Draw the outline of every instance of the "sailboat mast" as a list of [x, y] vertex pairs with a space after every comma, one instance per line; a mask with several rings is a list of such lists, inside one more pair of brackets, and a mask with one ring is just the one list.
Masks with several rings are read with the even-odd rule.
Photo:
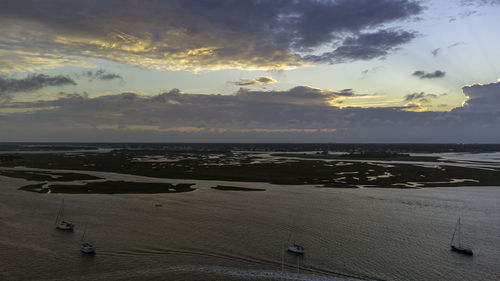
[[56, 217], [55, 224], [56, 226], [60, 215], [60, 210], [59, 210]]
[[458, 237], [459, 247], [461, 247], [461, 223], [460, 218], [459, 216], [458, 227]]
[[64, 198], [62, 198], [62, 202], [61, 213], [61, 218], [64, 222]]
[[450, 246], [454, 245], [453, 244], [454, 238], [457, 230], [457, 226], [456, 225], [450, 242]]
[[64, 202], [64, 197], [62, 200], [61, 206], [58, 211], [55, 222], [55, 224], [57, 224], [59, 220], [59, 217], [63, 218], [61, 219], [64, 220], [63, 214]]
[[87, 227], [88, 222], [86, 222], [83, 234], [82, 235], [81, 241], [83, 241], [86, 233]]
[[284, 254], [285, 248], [285, 244], [283, 241], [282, 245], [281, 254], [281, 272], [283, 275], [284, 269]]

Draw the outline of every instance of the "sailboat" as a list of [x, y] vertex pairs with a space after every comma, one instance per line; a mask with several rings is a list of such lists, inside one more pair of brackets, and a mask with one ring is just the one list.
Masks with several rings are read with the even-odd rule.
[[296, 254], [303, 255], [304, 253], [304, 248], [301, 246], [297, 244], [292, 244], [294, 245], [288, 246], [288, 251]]
[[[287, 251], [295, 254], [302, 255], [304, 254], [305, 248], [300, 245], [295, 243], [293, 244], [288, 246]], [[288, 238], [288, 240], [289, 242], [292, 235], [292, 233], [291, 232]]]
[[[300, 268], [299, 264], [300, 258], [304, 253], [304, 248], [301, 246], [297, 244], [293, 244], [292, 246], [288, 246], [287, 251], [291, 252], [295, 254], [296, 254], [297, 260], [297, 273], [301, 272], [300, 271], [299, 267]], [[281, 272], [283, 275], [284, 271], [284, 252], [285, 243], [282, 244], [283, 247], [281, 253]]]
[[61, 207], [57, 215], [55, 223], [57, 229], [68, 231], [73, 231], [74, 225], [73, 223], [65, 221], [64, 218], [64, 199], [63, 197]]
[[[461, 254], [472, 256], [473, 254], [473, 250], [462, 245], [461, 236], [461, 221], [460, 216], [457, 223], [457, 224], [450, 243], [451, 250], [457, 252]], [[457, 233], [458, 241], [458, 245], [454, 243], [455, 236]]]
[[88, 254], [95, 254], [95, 249], [93, 245], [87, 242], [84, 242], [84, 240], [87, 228], [87, 223], [86, 223], [83, 235], [82, 236], [81, 241], [82, 243], [80, 248], [83, 253]]

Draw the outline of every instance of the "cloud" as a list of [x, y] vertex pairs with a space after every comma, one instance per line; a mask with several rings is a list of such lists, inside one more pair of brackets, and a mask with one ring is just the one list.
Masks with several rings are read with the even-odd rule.
[[[423, 10], [419, 2], [411, 0], [366, 0], [302, 1], [280, 0], [268, 1], [252, 0], [246, 1], [234, 0], [206, 1], [186, 0], [154, 1], [116, 0], [100, 1], [94, 0], [69, 2], [62, 0], [5, 0], [0, 3], [0, 49], [5, 59], [14, 54], [23, 62], [20, 68], [15, 62], [0, 65], [0, 71], [7, 72], [55, 67], [59, 65], [89, 58], [109, 60], [125, 64], [148, 68], [193, 71], [228, 68], [269, 70], [294, 68], [321, 62], [336, 63], [353, 60], [383, 57], [414, 38], [414, 33], [410, 31], [379, 30], [388, 25], [393, 25], [416, 16]], [[45, 54], [42, 61], [33, 61], [37, 54]]]
[[468, 11], [465, 11], [461, 13], [460, 14], [461, 17], [463, 18], [471, 16], [475, 14], [477, 14], [478, 11], [472, 10]]
[[403, 31], [397, 30], [380, 30], [373, 33], [365, 33], [352, 37], [346, 38], [338, 48], [331, 52], [326, 52], [320, 55], [309, 55], [304, 58], [314, 62], [327, 62], [332, 64], [360, 60], [368, 60], [376, 58], [383, 58], [395, 50], [397, 46], [407, 43], [418, 35], [414, 32]]
[[431, 52], [434, 57], [437, 57], [442, 50], [441, 48], [437, 48], [435, 49]]
[[84, 99], [89, 97], [88, 93], [73, 93], [59, 92], [57, 95], [58, 98], [61, 99]]
[[408, 94], [406, 95], [404, 100], [407, 102], [412, 102], [414, 101], [422, 103], [429, 103], [431, 99], [435, 99], [439, 97], [435, 94], [427, 94], [423, 92], [418, 92], [420, 93], [416, 93]]
[[[322, 115], [331, 110], [334, 112], [339, 109], [330, 103], [339, 98], [347, 98], [355, 95], [351, 88], [337, 91], [313, 88], [306, 86], [299, 86], [286, 91], [253, 91], [241, 89], [233, 95], [209, 95], [184, 93], [176, 89], [154, 96], [146, 96], [134, 93], [125, 93], [92, 98], [85, 94], [74, 94], [60, 93], [58, 100], [27, 102], [16, 102], [2, 107], [18, 110], [28, 108], [35, 109], [39, 123], [50, 129], [73, 130], [84, 128], [111, 128], [115, 130], [141, 128], [148, 128], [157, 132], [177, 131], [171, 128], [197, 128], [203, 132], [223, 130], [242, 133], [247, 132], [269, 133], [288, 132], [335, 132], [331, 118], [323, 120]], [[18, 113], [4, 117], [5, 122], [13, 122], [15, 118], [17, 124], [23, 124], [27, 130], [38, 130], [25, 123], [31, 116]], [[56, 119], [58, 124], [49, 124]], [[48, 108], [52, 110], [38, 110]]]
[[433, 72], [428, 73], [424, 71], [419, 70], [417, 71], [416, 71], [411, 75], [419, 77], [421, 79], [428, 79], [441, 78], [445, 76], [447, 74], [443, 71], [437, 70]]
[[278, 81], [270, 77], [266, 77], [264, 76], [254, 79], [250, 79], [240, 78], [239, 81], [231, 82], [232, 83], [238, 86], [258, 86], [272, 84], [277, 82]]
[[265, 103], [306, 105], [330, 106], [336, 99], [343, 97], [351, 97], [355, 95], [352, 89], [345, 89], [340, 91], [326, 90], [319, 89], [306, 86], [300, 86], [292, 88], [288, 91], [250, 91], [245, 89], [241, 89], [236, 93], [235, 97], [241, 101], [256, 103]]
[[22, 92], [39, 90], [39, 89], [50, 86], [57, 86], [76, 85], [76, 82], [70, 78], [66, 76], [59, 75], [55, 76], [51, 76], [43, 74], [32, 74], [23, 79], [8, 78], [0, 76], [0, 96], [5, 100], [8, 94]]
[[374, 74], [383, 69], [384, 69], [384, 66], [378, 66], [374, 67], [370, 69], [366, 69], [361, 72], [362, 76], [361, 80], [362, 79], [364, 79], [369, 75]]
[[[0, 73], [7, 74], [11, 72], [33, 72], [46, 69], [50, 69], [67, 65], [71, 66], [88, 67], [92, 66], [88, 63], [76, 58], [67, 56], [63, 56], [56, 54], [48, 54], [46, 53], [54, 50], [48, 50], [41, 53], [37, 51], [20, 51], [10, 47], [12, 46], [4, 46], [0, 40]], [[1, 26], [0, 28], [0, 34], [2, 34]]]
[[96, 80], [109, 81], [117, 79], [123, 81], [123, 79], [121, 75], [114, 73], [109, 73], [105, 70], [101, 69], [95, 71], [91, 71], [91, 70], [83, 72], [80, 76], [86, 77], [90, 79], [90, 81]]
[[462, 90], [467, 99], [464, 104], [464, 107], [459, 110], [465, 110], [469, 112], [473, 111], [476, 112], [500, 112], [500, 80], [499, 82], [487, 84], [476, 84], [462, 87]]
[[496, 5], [500, 5], [500, 0], [461, 0], [461, 4], [465, 6], [480, 6], [489, 5], [491, 6]]
[[[456, 42], [447, 46], [446, 49], [448, 49], [463, 45], [465, 45], [465, 42], [461, 41], [457, 42]], [[436, 57], [443, 52], [443, 48], [436, 48], [431, 52], [434, 57]]]
[[358, 97], [350, 88], [338, 91], [301, 86], [284, 91], [256, 91], [241, 89], [232, 95], [210, 95], [185, 93], [175, 89], [158, 95], [150, 96], [131, 92], [114, 95], [94, 97], [84, 94], [61, 94], [59, 99], [46, 101], [16, 102], [0, 105], [0, 126], [1, 130], [0, 141], [116, 141], [120, 140], [133, 141], [196, 141], [283, 142], [485, 142], [500, 142], [500, 81], [492, 84], [467, 86], [462, 90], [469, 98], [465, 106], [446, 112], [421, 111], [424, 107], [419, 104], [421, 98], [434, 99], [434, 95], [422, 93], [409, 94], [406, 106], [375, 108], [343, 107], [332, 106], [332, 101]]

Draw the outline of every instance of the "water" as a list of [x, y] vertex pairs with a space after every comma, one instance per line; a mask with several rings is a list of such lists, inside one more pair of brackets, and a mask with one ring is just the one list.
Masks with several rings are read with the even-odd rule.
[[[164, 280], [168, 279], [201, 280], [280, 279], [283, 241], [297, 242], [306, 248], [306, 254], [300, 261], [300, 274], [296, 274], [296, 257], [285, 253], [285, 278], [292, 280], [326, 280], [330, 277], [393, 280], [491, 280], [500, 279], [500, 249], [500, 187], [464, 187], [421, 189], [337, 189], [306, 186], [279, 186], [262, 183], [246, 183], [237, 185], [267, 189], [263, 192], [238, 192], [214, 190], [209, 187], [223, 182], [185, 180], [196, 184], [197, 191], [186, 193], [146, 195], [65, 195], [65, 217], [77, 225], [74, 234], [55, 230], [54, 221], [62, 199], [60, 194], [40, 194], [18, 191], [18, 187], [28, 183], [24, 180], [0, 177], [0, 280], [7, 280]], [[466, 257], [450, 251], [449, 243], [459, 214], [462, 218], [464, 241], [474, 247], [474, 257]], [[97, 249], [97, 254], [93, 257], [82, 255], [78, 249], [85, 222], [88, 222], [87, 236]], [[107, 173], [98, 173], [109, 178], [147, 180], [147, 178]], [[155, 207], [156, 202], [162, 203], [162, 207]]]

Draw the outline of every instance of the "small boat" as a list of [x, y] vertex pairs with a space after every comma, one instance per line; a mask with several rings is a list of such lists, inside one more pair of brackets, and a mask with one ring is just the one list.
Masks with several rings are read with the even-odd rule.
[[301, 255], [305, 254], [304, 253], [304, 248], [301, 246], [297, 244], [293, 244], [292, 246], [289, 246], [287, 250], [290, 252]]
[[156, 204], [155, 202], [155, 207], [162, 207], [162, 204], [158, 202]]
[[75, 225], [69, 222], [64, 221], [60, 221], [57, 225], [56, 228], [62, 230], [73, 231], [74, 226]]
[[84, 232], [81, 239], [82, 242], [80, 248], [81, 252], [85, 253], [86, 254], [95, 254], [95, 249], [93, 245], [88, 242], [83, 242], [84, 240], [87, 228], [87, 223], [85, 226]]
[[73, 231], [74, 227], [74, 224], [70, 222], [64, 220], [64, 198], [62, 201], [61, 207], [57, 215], [55, 223], [56, 224], [56, 228], [60, 230], [71, 231]]
[[[471, 248], [468, 248], [462, 245], [461, 232], [461, 221], [459, 216], [458, 222], [452, 237], [450, 244], [451, 250], [464, 255], [472, 256], [473, 252]], [[458, 245], [454, 244], [455, 236], [457, 233], [458, 241]]]
[[86, 254], [95, 254], [95, 251], [94, 246], [87, 242], [85, 242], [81, 244], [81, 251]]

